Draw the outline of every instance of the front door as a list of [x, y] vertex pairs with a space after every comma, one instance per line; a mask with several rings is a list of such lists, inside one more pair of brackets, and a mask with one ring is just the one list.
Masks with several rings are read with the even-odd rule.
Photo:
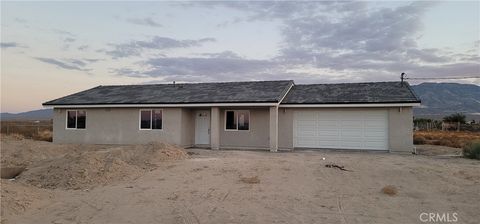
[[210, 144], [210, 112], [207, 110], [198, 110], [200, 111], [196, 111], [195, 126], [195, 144], [198, 145], [205, 145]]

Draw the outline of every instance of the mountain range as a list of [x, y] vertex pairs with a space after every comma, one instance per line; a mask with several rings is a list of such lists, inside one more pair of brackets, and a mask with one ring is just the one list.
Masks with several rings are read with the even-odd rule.
[[414, 108], [414, 115], [418, 117], [424, 117], [438, 119], [453, 113], [462, 113], [468, 116], [466, 118], [478, 120], [480, 117], [480, 86], [471, 84], [447, 83], [420, 83], [422, 84], [412, 86], [415, 92], [420, 98], [422, 102], [422, 106], [420, 107]]
[[[444, 116], [454, 113], [462, 113], [466, 114], [468, 119], [480, 120], [480, 86], [471, 84], [447, 83], [422, 83], [418, 85], [411, 85], [417, 95], [421, 99], [422, 103], [421, 107], [414, 108], [414, 116], [421, 117], [440, 119]], [[0, 120], [41, 120], [52, 119], [53, 115], [52, 109], [42, 109], [19, 113], [0, 113]]]
[[0, 116], [0, 120], [48, 120], [53, 118], [53, 109], [38, 109], [40, 110], [35, 110], [26, 112], [18, 113], [1, 113]]

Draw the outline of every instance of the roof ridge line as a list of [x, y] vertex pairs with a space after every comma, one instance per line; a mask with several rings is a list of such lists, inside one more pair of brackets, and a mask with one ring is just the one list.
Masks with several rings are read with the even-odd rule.
[[[179, 83], [175, 83], [175, 85], [185, 85], [202, 84], [215, 84], [234, 83], [250, 83], [269, 82], [293, 82], [293, 80], [260, 80], [258, 81], [232, 81], [212, 82], [195, 82]], [[173, 83], [153, 83], [151, 84], [129, 84], [109, 85], [100, 85], [103, 87], [107, 87], [126, 86], [144, 86], [163, 85], [174, 85]]]
[[421, 102], [421, 99], [420, 98], [413, 89], [409, 83], [405, 81], [404, 83], [406, 83], [407, 88], [417, 100], [417, 101]]
[[377, 82], [373, 81], [371, 82], [349, 82], [333, 83], [320, 83], [304, 84], [294, 84], [297, 85], [301, 86], [314, 85], [330, 85], [347, 84], [363, 84], [380, 83], [400, 83], [400, 81], [385, 81]]

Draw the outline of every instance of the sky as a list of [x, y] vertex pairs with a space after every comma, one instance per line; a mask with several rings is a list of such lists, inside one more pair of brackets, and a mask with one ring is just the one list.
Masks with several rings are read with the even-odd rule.
[[[43, 108], [40, 103], [100, 85], [187, 82], [245, 81], [256, 80], [293, 80], [297, 83], [326, 83], [388, 81], [398, 81], [401, 73], [405, 72], [409, 78], [428, 77], [468, 77], [480, 75], [480, 1], [461, 2], [457, 1], [427, 2], [388, 1], [332, 2], [327, 1], [307, 2], [242, 2], [238, 1], [190, 2], [10, 2], [1, 1], [1, 112], [19, 112]], [[480, 85], [480, 78], [447, 80], [430, 80], [436, 82], [460, 82]], [[420, 81], [409, 80], [413, 85]]]

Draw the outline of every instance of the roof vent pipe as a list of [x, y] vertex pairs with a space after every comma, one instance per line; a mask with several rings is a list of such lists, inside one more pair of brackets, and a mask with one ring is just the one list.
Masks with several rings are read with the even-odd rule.
[[405, 77], [405, 73], [401, 73], [401, 87], [403, 87]]

